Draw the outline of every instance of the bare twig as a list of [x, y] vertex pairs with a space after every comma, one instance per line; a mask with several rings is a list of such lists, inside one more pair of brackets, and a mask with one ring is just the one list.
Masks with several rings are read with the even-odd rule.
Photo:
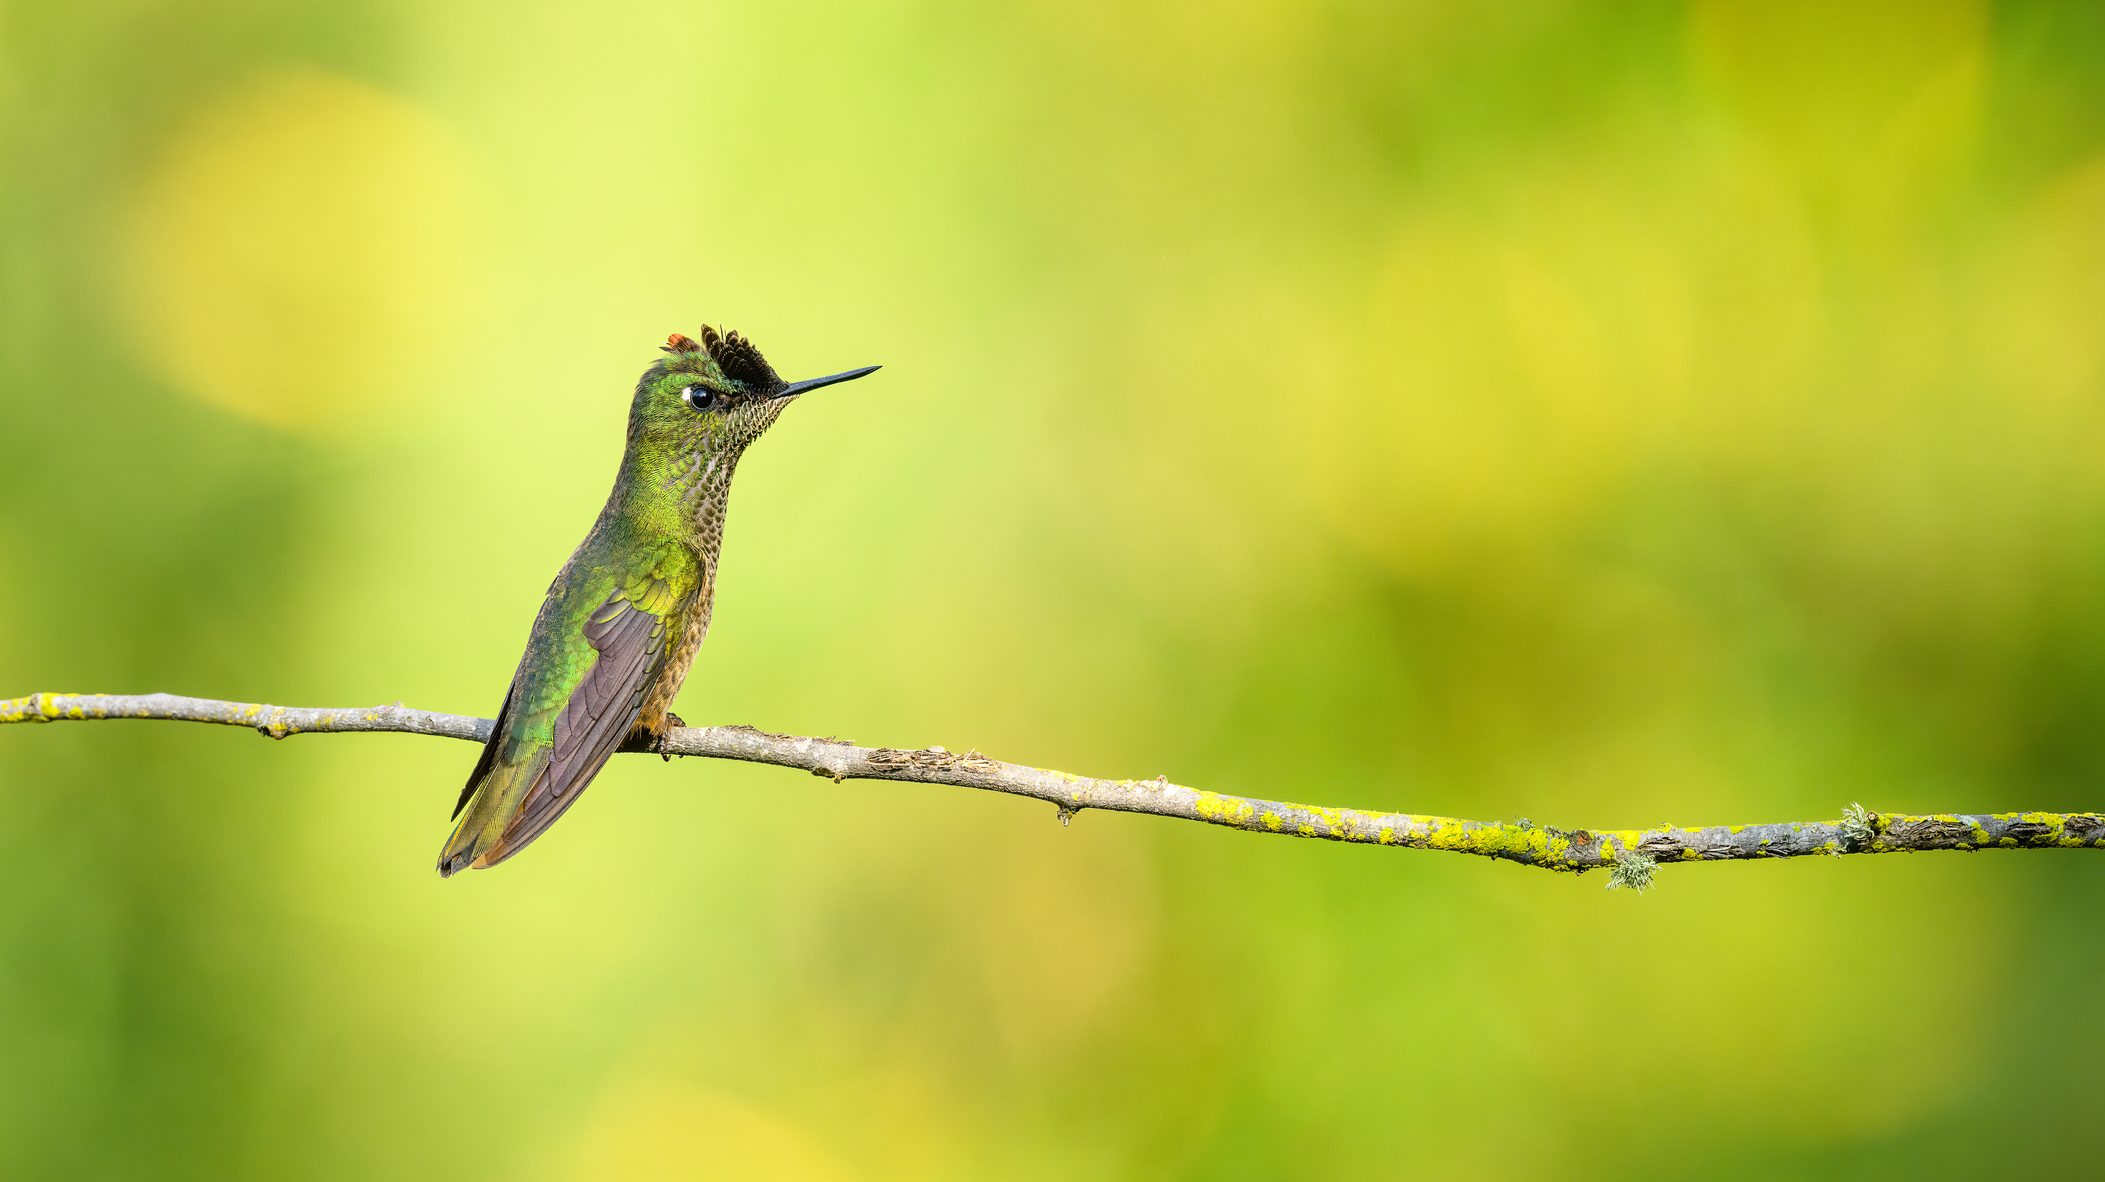
[[[965, 787], [1032, 798], [1056, 805], [1063, 822], [1084, 809], [1154, 814], [1262, 833], [1474, 854], [1557, 871], [1612, 870], [1611, 884], [1645, 889], [1659, 862], [1778, 858], [1810, 855], [2008, 848], [2099, 848], [2105, 845], [2105, 817], [2097, 813], [1878, 815], [1852, 804], [1841, 820], [1638, 830], [1565, 829], [1516, 821], [1476, 821], [1415, 814], [1367, 812], [1228, 795], [1173, 784], [1164, 779], [1111, 781], [994, 760], [972, 750], [868, 748], [835, 739], [774, 734], [742, 726], [681, 728], [670, 733], [662, 753], [738, 760], [800, 769], [835, 780], [891, 780]], [[399, 732], [483, 741], [491, 721], [392, 705], [358, 708], [298, 708], [167, 695], [38, 694], [0, 702], [0, 723], [156, 719], [243, 726], [277, 739], [304, 733]]]

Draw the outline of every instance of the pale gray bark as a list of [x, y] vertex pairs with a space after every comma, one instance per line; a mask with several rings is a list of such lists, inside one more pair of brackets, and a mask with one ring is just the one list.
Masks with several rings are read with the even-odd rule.
[[[779, 735], [740, 725], [673, 729], [660, 749], [631, 745], [624, 750], [736, 760], [799, 769], [835, 780], [890, 780], [971, 788], [1031, 798], [1055, 805], [1063, 822], [1086, 809], [1154, 814], [1263, 833], [1475, 854], [1568, 873], [1610, 867], [1613, 885], [1647, 887], [1657, 863], [1942, 850], [2105, 848], [2105, 816], [2095, 813], [1879, 815], [1852, 804], [1841, 820], [1638, 830], [1589, 830], [1541, 826], [1525, 820], [1483, 821], [1326, 807], [1215, 793], [1155, 779], [1119, 780], [1079, 776], [996, 760], [974, 751], [865, 747], [837, 739]], [[394, 732], [483, 741], [492, 721], [393, 705], [345, 708], [289, 707], [168, 695], [36, 694], [0, 702], [0, 724], [128, 719], [176, 720], [248, 727], [276, 739], [307, 733]], [[439, 784], [433, 794], [450, 799], [456, 787]]]

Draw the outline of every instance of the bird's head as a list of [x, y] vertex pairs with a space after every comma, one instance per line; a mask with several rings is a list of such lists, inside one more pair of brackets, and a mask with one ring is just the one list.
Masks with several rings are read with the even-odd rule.
[[630, 449], [656, 452], [666, 460], [705, 453], [736, 455], [767, 429], [788, 403], [807, 391], [865, 376], [880, 367], [871, 366], [804, 381], [784, 382], [752, 344], [736, 332], [725, 332], [703, 325], [698, 340], [675, 333], [662, 348], [666, 356], [651, 366], [637, 383], [629, 420]]

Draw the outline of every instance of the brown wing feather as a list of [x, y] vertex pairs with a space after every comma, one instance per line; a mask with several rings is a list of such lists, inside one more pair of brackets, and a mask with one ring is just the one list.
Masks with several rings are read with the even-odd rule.
[[583, 633], [598, 654], [594, 666], [580, 682], [555, 722], [551, 755], [495, 843], [477, 859], [476, 866], [492, 866], [519, 852], [561, 817], [631, 732], [666, 653], [667, 626], [663, 617], [644, 610], [618, 596], [608, 601], [587, 623]]

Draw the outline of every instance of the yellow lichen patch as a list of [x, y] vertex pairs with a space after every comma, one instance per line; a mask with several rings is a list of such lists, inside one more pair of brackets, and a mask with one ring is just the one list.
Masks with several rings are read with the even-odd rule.
[[1571, 838], [1534, 825], [1515, 822], [1478, 823], [1441, 820], [1432, 825], [1427, 844], [1431, 848], [1476, 854], [1567, 870], [1578, 869], [1581, 862], [1590, 862], [1592, 857], [1573, 859]]
[[1203, 819], [1217, 823], [1246, 827], [1257, 812], [1255, 806], [1246, 800], [1214, 793], [1201, 791], [1194, 806], [1194, 812]]
[[2041, 843], [2064, 848], [2082, 848], [2087, 844], [2081, 836], [2068, 830], [2068, 817], [2046, 812], [2028, 811], [2017, 814], [2015, 820], [2025, 823], [2041, 826], [2048, 830]]
[[1355, 826], [1366, 819], [1366, 815], [1352, 809], [1317, 806], [1299, 806], [1313, 817], [1326, 835], [1333, 838], [1345, 838]]

